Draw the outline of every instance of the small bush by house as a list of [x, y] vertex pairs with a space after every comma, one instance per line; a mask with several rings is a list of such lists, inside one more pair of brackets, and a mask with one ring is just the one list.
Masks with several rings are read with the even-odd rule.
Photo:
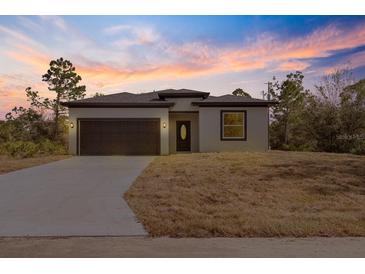
[[59, 143], [56, 143], [49, 140], [44, 140], [38, 143], [27, 141], [18, 141], [6, 142], [0, 145], [0, 153], [6, 155], [17, 158], [28, 158], [41, 155], [61, 155], [66, 154], [66, 150], [65, 146]]

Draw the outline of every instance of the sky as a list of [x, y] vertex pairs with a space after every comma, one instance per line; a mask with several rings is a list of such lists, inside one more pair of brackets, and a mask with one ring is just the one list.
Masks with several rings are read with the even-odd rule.
[[140, 93], [169, 88], [186, 88], [207, 91], [214, 95], [220, 95], [230, 93], [237, 88], [242, 88], [256, 98], [262, 98], [262, 91], [266, 89], [266, 83], [274, 76], [279, 79], [284, 79], [286, 74], [299, 70], [305, 75], [305, 88], [313, 89], [321, 76], [342, 67], [352, 67], [356, 79], [365, 78], [365, 16], [0, 16], [0, 120], [15, 106], [27, 106], [24, 88], [31, 87], [43, 96], [51, 97], [55, 95], [47, 90], [47, 85], [41, 81], [41, 76], [47, 71], [50, 60], [62, 57], [71, 61], [82, 78], [82, 84], [86, 85], [87, 96], [91, 96], [97, 92], [107, 94], [122, 92]]

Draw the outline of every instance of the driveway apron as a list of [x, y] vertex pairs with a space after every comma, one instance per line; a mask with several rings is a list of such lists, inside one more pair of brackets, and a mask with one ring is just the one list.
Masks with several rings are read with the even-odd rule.
[[138, 221], [122, 196], [135, 179], [152, 160], [151, 156], [84, 156], [76, 157], [0, 175], [0, 236], [137, 236], [148, 235], [143, 227]]

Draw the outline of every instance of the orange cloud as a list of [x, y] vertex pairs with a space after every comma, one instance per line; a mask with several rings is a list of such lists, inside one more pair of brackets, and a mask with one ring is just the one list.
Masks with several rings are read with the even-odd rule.
[[25, 45], [16, 44], [13, 49], [5, 52], [5, 55], [19, 62], [25, 63], [32, 66], [34, 68], [38, 70], [36, 71], [42, 72], [46, 72], [51, 58], [47, 55], [35, 49]]
[[280, 64], [279, 65], [276, 69], [278, 71], [302, 71], [309, 67], [310, 65], [309, 63], [298, 61], [288, 61]]
[[[10, 75], [0, 75], [0, 120], [4, 118], [6, 114], [12, 110], [16, 106], [30, 107], [30, 105], [25, 95], [25, 89], [29, 86], [28, 82], [23, 80], [19, 75], [14, 76]], [[51, 98], [55, 97], [53, 93], [47, 90], [47, 84], [40, 82], [34, 82], [30, 84], [34, 90], [38, 90], [41, 96], [46, 96]]]
[[22, 105], [26, 104], [26, 100], [23, 92], [21, 95], [19, 86], [15, 86], [9, 85], [8, 81], [7, 83], [8, 77], [7, 77], [0, 75], [0, 120], [4, 117], [6, 113], [10, 112], [13, 107], [17, 105]]
[[[201, 42], [195, 42], [176, 44], [165, 41], [161, 35], [151, 28], [139, 28], [127, 26], [118, 26], [105, 31], [111, 35], [128, 31], [130, 35], [124, 35], [122, 40], [112, 42], [108, 44], [99, 45], [68, 26], [62, 18], [44, 18], [47, 22], [56, 26], [54, 34], [58, 40], [54, 47], [47, 47], [17, 29], [0, 26], [0, 33], [2, 41], [0, 56], [5, 56], [11, 60], [15, 60], [32, 67], [26, 75], [40, 81], [22, 81], [15, 78], [11, 79], [0, 74], [0, 94], [1, 108], [7, 107], [16, 103], [25, 101], [24, 90], [27, 86], [31, 86], [45, 95], [52, 96], [47, 90], [46, 85], [41, 82], [41, 75], [47, 71], [50, 60], [60, 56], [68, 57], [67, 52], [83, 54], [82, 56], [71, 55], [70, 59], [75, 64], [77, 72], [83, 77], [83, 82], [91, 93], [102, 88], [119, 87], [123, 85], [142, 81], [176, 79], [216, 74], [267, 69], [271, 71], [282, 71], [305, 70], [311, 66], [311, 58], [332, 56], [333, 51], [357, 47], [365, 44], [365, 24], [358, 25], [346, 30], [340, 29], [335, 24], [314, 31], [308, 35], [287, 40], [268, 34], [261, 35], [253, 41], [247, 41], [239, 47], [219, 47]], [[353, 68], [365, 65], [365, 53], [360, 52], [352, 55], [347, 60]], [[129, 52], [127, 48], [134, 46], [142, 47], [144, 53], [134, 55], [135, 51]], [[326, 73], [332, 71], [333, 67], [323, 69]], [[134, 66], [125, 65], [129, 63]]]
[[254, 42], [244, 48], [232, 50], [224, 52], [222, 58], [234, 62], [234, 60], [256, 60], [264, 64], [263, 67], [268, 67], [271, 63], [275, 70], [304, 70], [310, 66], [309, 61], [300, 61], [294, 59], [307, 59], [321, 57], [326, 57], [331, 55], [333, 51], [361, 46], [365, 44], [365, 25], [358, 26], [349, 31], [344, 31], [339, 29], [332, 25], [322, 29], [315, 31], [307, 36], [294, 39], [288, 41], [284, 41], [265, 35], [259, 38]]
[[[165, 53], [155, 62], [149, 62], [145, 60], [136, 68], [128, 68], [126, 65], [100, 61], [95, 63], [94, 57], [72, 58], [78, 72], [83, 78], [86, 85], [90, 87], [102, 88], [116, 86], [127, 83], [149, 80], [191, 77], [197, 77], [205, 75], [262, 69], [266, 68], [281, 71], [304, 70], [310, 66], [310, 61], [302, 60], [318, 57], [323, 57], [331, 55], [332, 51], [360, 46], [365, 43], [365, 24], [355, 27], [348, 31], [344, 31], [333, 25], [315, 31], [307, 36], [284, 41], [266, 34], [258, 37], [256, 41], [247, 44], [240, 48], [220, 48], [199, 42], [187, 43], [180, 45], [170, 44], [163, 42], [148, 47], [156, 47]], [[39, 73], [46, 73], [51, 56], [44, 51], [26, 36], [20, 33], [2, 27], [0, 30], [6, 33], [18, 41], [12, 49], [4, 52], [8, 57], [31, 66]], [[125, 30], [125, 26], [109, 30], [112, 33]], [[148, 33], [147, 40], [151, 40], [152, 34]], [[143, 32], [137, 37], [143, 37], [147, 34]], [[119, 54], [112, 51], [111, 54]]]
[[119, 84], [122, 82], [132, 82], [155, 79], [177, 78], [184, 77], [193, 77], [211, 74], [214, 73], [220, 73], [230, 71], [238, 71], [255, 69], [264, 67], [264, 63], [260, 62], [242, 61], [236, 60], [231, 60], [228, 62], [224, 62], [216, 64], [210, 64], [201, 66], [193, 64], [169, 64], [152, 66], [141, 69], [135, 70], [121, 69], [110, 66], [104, 64], [88, 66], [76, 64], [76, 69], [87, 81], [100, 83], [104, 82], [105, 86]]

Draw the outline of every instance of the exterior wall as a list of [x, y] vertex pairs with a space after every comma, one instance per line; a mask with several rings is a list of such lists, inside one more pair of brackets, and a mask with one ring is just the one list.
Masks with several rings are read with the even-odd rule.
[[198, 98], [166, 98], [165, 100], [170, 102], [174, 102], [175, 104], [174, 106], [170, 107], [170, 111], [198, 111], [199, 109], [199, 107], [198, 106], [194, 106], [190, 103], [194, 101], [199, 101], [202, 99]]
[[[69, 128], [69, 153], [75, 155], [77, 150], [76, 146], [77, 144], [77, 119], [80, 118], [160, 118], [161, 126], [160, 124], [161, 134], [161, 142], [160, 146], [161, 150], [161, 155], [165, 155], [169, 154], [169, 117], [168, 108], [69, 108], [69, 120], [75, 125], [74, 128]], [[166, 125], [166, 129], [162, 126], [165, 121]]]
[[191, 152], [198, 152], [199, 150], [199, 113], [169, 113], [169, 149], [170, 153], [177, 153], [176, 150], [176, 121], [182, 120], [183, 121], [190, 121], [191, 123]]
[[[199, 144], [200, 152], [209, 152], [232, 151], [266, 151], [268, 148], [268, 107], [200, 107], [199, 112]], [[221, 140], [221, 119], [220, 115], [222, 110], [245, 110], [247, 114], [247, 141], [237, 140]]]

